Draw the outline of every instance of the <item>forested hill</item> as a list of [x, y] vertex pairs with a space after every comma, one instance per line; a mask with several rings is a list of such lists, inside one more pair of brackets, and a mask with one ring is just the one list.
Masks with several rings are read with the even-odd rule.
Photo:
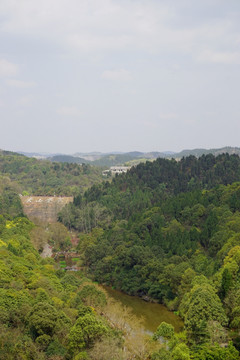
[[52, 162], [57, 162], [64, 163], [62, 162], [70, 163], [85, 164], [89, 163], [89, 161], [79, 157], [75, 157], [70, 155], [55, 155], [51, 157], [49, 157], [46, 159]]
[[80, 192], [83, 193], [86, 189], [92, 185], [102, 181], [101, 169], [86, 164], [78, 165], [79, 164], [61, 163], [56, 163], [45, 160], [38, 160], [34, 158], [29, 158], [19, 154], [4, 151], [0, 151], [0, 176], [8, 178], [15, 183], [15, 186], [19, 193], [38, 195], [59, 195], [72, 196]]
[[[64, 273], [52, 259], [42, 259], [32, 243], [39, 244], [39, 237], [46, 235], [56, 245], [52, 232], [54, 228], [48, 227], [46, 234], [23, 216], [21, 203], [15, 189], [19, 186], [31, 186], [36, 189], [38, 176], [46, 191], [46, 184], [53, 174], [63, 182], [71, 179], [67, 171], [79, 170], [77, 165], [61, 168], [60, 164], [41, 163], [42, 168], [36, 163], [22, 157], [9, 155], [0, 161], [2, 175], [0, 179], [0, 360], [26, 359], [37, 360], [130, 360], [191, 360], [238, 360], [240, 347], [240, 165], [238, 156], [222, 155], [214, 158], [211, 154], [198, 159], [191, 157], [183, 159], [179, 162], [159, 159], [152, 163], [141, 164], [124, 175], [117, 176], [111, 183], [107, 182], [94, 186], [83, 194], [79, 185], [73, 204], [68, 205], [59, 216], [66, 225], [79, 231], [78, 251], [81, 256], [80, 263], [90, 276], [99, 282], [122, 290], [127, 293], [157, 300], [180, 314], [184, 321], [184, 332], [177, 335], [170, 324], [162, 323], [151, 340], [130, 325], [132, 317], [125, 309], [116, 307], [97, 286], [85, 279], [81, 273]], [[165, 338], [164, 344], [157, 341], [159, 337]], [[16, 181], [14, 185], [8, 176]], [[55, 188], [49, 185], [49, 191]]]
[[[133, 315], [126, 309], [109, 299], [103, 290], [83, 276], [81, 272], [66, 272], [51, 258], [42, 258], [33, 244], [40, 250], [42, 242], [48, 240], [58, 248], [60, 237], [67, 248], [69, 245], [69, 235], [63, 225], [60, 234], [57, 225], [45, 228], [35, 225], [23, 216], [20, 199], [9, 182], [5, 188], [5, 181], [0, 180], [0, 360], [108, 360], [147, 359], [150, 352], [154, 348], [149, 349], [147, 342]], [[146, 355], [142, 356], [139, 347], [143, 348]], [[136, 357], [139, 352], [140, 356]]]
[[226, 146], [221, 148], [204, 149], [200, 148], [201, 149], [182, 150], [182, 151], [178, 153], [175, 153], [172, 155], [174, 159], [175, 158], [182, 159], [180, 158], [192, 155], [198, 157], [202, 156], [203, 155], [211, 154], [215, 156], [217, 156], [221, 154], [228, 153], [229, 155], [232, 154], [240, 155], [240, 148], [238, 147], [234, 147]]
[[[224, 154], [217, 157], [205, 155], [198, 159], [191, 156], [180, 161], [159, 159], [152, 163], [141, 164], [124, 175], [117, 176], [111, 184], [107, 182], [89, 189], [83, 196], [76, 196], [73, 204], [69, 205], [61, 212], [60, 217], [64, 224], [81, 232], [80, 237], [79, 250], [88, 273], [97, 281], [117, 288], [127, 293], [156, 299], [166, 305], [172, 310], [178, 311], [183, 318], [187, 337], [186, 341], [193, 353], [193, 359], [233, 359], [230, 355], [222, 355], [219, 346], [225, 344], [232, 338], [236, 347], [240, 349], [240, 232], [240, 161], [239, 156]], [[158, 359], [165, 358], [159, 353]], [[175, 359], [173, 356], [165, 359]]]
[[120, 188], [128, 187], [133, 189], [137, 186], [142, 189], [147, 188], [156, 189], [160, 184], [165, 185], [168, 190], [175, 193], [183, 192], [194, 189], [209, 188], [219, 184], [223, 184], [225, 185], [240, 180], [240, 158], [236, 155], [223, 154], [216, 157], [211, 154], [207, 155], [203, 155], [198, 160], [195, 156], [184, 157], [179, 161], [162, 159], [160, 158], [153, 162], [142, 163], [130, 170], [125, 177], [120, 177], [116, 179], [115, 184]]
[[[153, 162], [142, 163], [135, 167], [133, 167], [125, 174], [115, 177], [111, 183], [105, 182], [93, 186], [86, 191], [83, 197], [79, 194], [75, 196], [74, 205], [70, 205], [60, 214], [60, 218], [67, 226], [75, 228], [81, 231], [88, 231], [100, 221], [106, 222], [113, 218], [118, 219], [128, 219], [147, 208], [163, 202], [171, 196], [192, 191], [199, 191], [203, 189], [210, 189], [219, 185], [226, 185], [240, 180], [240, 158], [236, 155], [223, 154], [216, 157], [210, 154], [204, 155], [197, 159], [193, 156], [181, 159], [181, 161], [163, 159], [159, 158]], [[71, 217], [68, 216], [70, 211]]]

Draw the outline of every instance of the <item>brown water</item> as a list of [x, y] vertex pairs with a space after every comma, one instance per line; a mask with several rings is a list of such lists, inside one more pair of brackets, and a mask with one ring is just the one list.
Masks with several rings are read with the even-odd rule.
[[171, 312], [164, 306], [160, 304], [147, 302], [135, 296], [130, 296], [123, 293], [119, 291], [111, 289], [111, 288], [104, 286], [104, 288], [111, 297], [120, 302], [124, 305], [130, 308], [135, 315], [139, 318], [143, 318], [143, 326], [146, 331], [147, 332], [151, 333], [155, 332], [160, 323], [164, 321], [173, 325], [176, 332], [182, 331], [183, 327], [183, 321], [178, 316]]

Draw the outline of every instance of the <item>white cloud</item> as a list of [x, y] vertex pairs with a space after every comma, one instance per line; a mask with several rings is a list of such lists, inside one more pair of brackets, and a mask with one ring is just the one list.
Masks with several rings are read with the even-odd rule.
[[197, 56], [198, 61], [203, 62], [215, 63], [220, 64], [232, 65], [236, 64], [240, 64], [240, 52], [220, 52], [216, 51], [206, 50], [199, 54], [198, 58]]
[[[208, 120], [214, 118], [229, 125], [233, 112], [239, 112], [239, 102], [237, 96], [239, 89], [239, 68], [236, 64], [240, 63], [240, 24], [239, 19], [240, 1], [203, 0], [194, 2], [194, 6], [189, 6], [190, 0], [133, 0], [0, 0], [0, 31], [1, 35], [0, 66], [1, 83], [0, 94], [8, 111], [8, 119], [17, 124], [17, 115], [22, 116], [21, 108], [11, 109], [11, 105], [19, 106], [35, 106], [26, 114], [25, 123], [31, 124], [24, 130], [28, 135], [34, 121], [56, 129], [56, 124], [60, 124], [59, 131], [66, 135], [68, 121], [80, 128], [83, 117], [87, 116], [84, 126], [87, 130], [84, 139], [90, 151], [91, 146], [102, 147], [100, 139], [111, 136], [111, 131], [116, 132], [116, 126], [124, 132], [127, 122], [129, 126], [129, 145], [125, 142], [122, 146], [134, 146], [149, 143], [149, 147], [155, 144], [171, 142], [175, 146], [176, 139], [186, 146], [192, 138], [199, 142], [200, 134], [194, 125], [205, 128]], [[34, 79], [39, 86], [33, 89], [39, 101], [21, 96], [31, 94]], [[209, 111], [219, 108], [219, 114], [207, 117], [202, 111]], [[93, 141], [91, 126], [95, 122], [96, 136]], [[187, 133], [187, 127], [193, 122], [194, 133]], [[176, 135], [167, 136], [174, 125]], [[227, 74], [223, 69], [221, 64], [228, 64]], [[237, 131], [232, 131], [232, 135], [237, 138]], [[137, 128], [138, 136], [132, 136], [131, 131], [134, 135]], [[137, 139], [134, 145], [130, 138]], [[204, 63], [216, 65], [206, 67]], [[105, 148], [111, 146], [105, 141]], [[15, 127], [18, 138], [22, 140]], [[71, 132], [79, 133], [71, 128]], [[73, 140], [69, 143], [73, 148]], [[54, 143], [51, 138], [51, 148]]]
[[145, 120], [141, 123], [148, 128], [155, 128], [157, 129], [163, 123], [158, 120], [161, 120], [165, 122], [173, 120], [173, 121], [177, 119], [178, 118], [178, 114], [173, 112], [170, 112], [166, 113], [162, 113], [158, 115], [157, 119], [153, 120]]
[[0, 77], [8, 77], [15, 76], [17, 73], [18, 68], [16, 64], [10, 62], [4, 59], [0, 59]]
[[173, 28], [170, 24], [176, 15], [176, 11], [174, 7], [165, 5], [163, 2], [147, 1], [136, 2], [128, 1], [118, 2], [111, 0], [43, 0], [39, 3], [36, 11], [36, 2], [27, 0], [2, 0], [0, 3], [0, 14], [4, 15], [4, 20], [0, 29], [4, 32], [24, 35], [30, 37], [36, 36], [47, 39], [70, 48], [86, 52], [110, 50], [135, 49], [144, 49], [154, 51], [158, 50], [159, 46], [164, 46], [168, 47], [174, 46], [187, 48], [194, 39], [195, 33], [190, 29]]
[[[42, 38], [69, 49], [80, 52], [102, 52], [108, 50], [121, 51], [125, 49], [132, 51], [138, 49], [153, 52], [166, 52], [179, 51], [185, 53], [193, 53], [193, 58], [206, 43], [211, 48], [213, 43], [217, 46], [217, 50], [221, 52], [222, 45], [236, 47], [239, 43], [239, 33], [236, 29], [236, 17], [228, 15], [208, 20], [204, 19], [200, 23], [187, 25], [188, 19], [184, 11], [184, 2], [172, 2], [144, 0], [140, 1], [88, 0], [44, 0], [40, 2], [25, 0], [0, 0], [0, 14], [3, 20], [0, 29], [3, 33], [10, 33], [38, 39]], [[186, 17], [186, 26], [184, 21]]]
[[24, 96], [20, 98], [17, 102], [17, 105], [23, 107], [28, 107], [32, 105], [33, 98], [30, 94], [29, 96]]
[[174, 113], [168, 112], [170, 113], [163, 113], [159, 115], [159, 118], [162, 120], [170, 120], [175, 119], [179, 116], [175, 113]]
[[101, 77], [104, 79], [114, 81], [129, 81], [131, 78], [131, 73], [128, 71], [124, 69], [120, 69], [118, 70], [107, 70], [102, 73]]
[[78, 108], [74, 107], [61, 107], [56, 111], [58, 115], [65, 116], [76, 117], [81, 115], [81, 113]]
[[132, 44], [134, 39], [129, 35], [122, 35], [118, 34], [114, 35], [92, 34], [78, 32], [80, 33], [69, 34], [65, 39], [66, 44], [69, 46], [84, 52], [90, 52], [100, 50], [118, 50], [123, 49]]
[[151, 121], [147, 120], [149, 121], [142, 121], [142, 125], [148, 128], [152, 128], [155, 129], [159, 128], [159, 124], [157, 122]]
[[7, 85], [11, 87], [24, 89], [25, 88], [31, 88], [36, 86], [37, 84], [34, 82], [28, 82], [19, 80], [11, 79], [7, 79], [6, 82]]

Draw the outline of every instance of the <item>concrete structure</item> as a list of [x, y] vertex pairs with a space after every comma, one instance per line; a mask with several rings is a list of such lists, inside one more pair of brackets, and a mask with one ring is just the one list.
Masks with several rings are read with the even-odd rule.
[[61, 209], [67, 204], [73, 201], [73, 197], [65, 197], [33, 196], [20, 196], [24, 211], [25, 214], [31, 219], [37, 218], [44, 222], [52, 223], [57, 221], [57, 216]]
[[129, 166], [113, 166], [108, 170], [106, 170], [101, 173], [105, 176], [107, 176], [110, 172], [111, 174], [112, 175], [113, 175], [125, 173], [132, 167]]

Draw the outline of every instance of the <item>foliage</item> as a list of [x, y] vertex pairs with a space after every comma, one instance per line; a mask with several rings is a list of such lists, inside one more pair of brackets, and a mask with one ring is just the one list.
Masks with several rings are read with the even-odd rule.
[[[11, 186], [5, 176], [0, 186], [0, 358], [13, 359], [17, 358], [36, 359], [58, 358], [66, 360], [94, 358], [93, 348], [98, 355], [112, 345], [113, 349], [109, 356], [118, 358], [155, 359], [239, 359], [239, 353], [229, 340], [228, 327], [238, 332], [240, 328], [240, 216], [239, 210], [240, 176], [240, 158], [224, 154], [217, 157], [206, 155], [197, 159], [191, 156], [180, 161], [159, 159], [136, 166], [124, 175], [116, 176], [111, 183], [107, 182], [92, 186], [83, 195], [83, 189], [78, 182], [71, 181], [86, 174], [87, 169], [73, 164], [50, 164], [46, 162], [38, 163], [16, 155], [0, 159], [0, 170], [6, 175], [20, 183]], [[179, 312], [184, 319], [186, 337], [174, 334], [172, 327], [161, 323], [154, 337], [165, 336], [165, 345], [155, 341], [153, 346], [158, 347], [150, 350], [149, 342], [132, 324], [136, 323], [129, 311], [110, 303], [101, 289], [89, 281], [85, 281], [78, 273], [64, 273], [55, 270], [53, 259], [41, 259], [38, 252], [50, 238], [56, 249], [67, 249], [67, 230], [61, 223], [49, 226], [49, 238], [37, 231], [28, 219], [23, 217], [17, 190], [19, 186], [25, 191], [51, 193], [55, 187], [57, 193], [75, 193], [74, 203], [67, 206], [59, 216], [63, 224], [80, 232], [78, 249], [81, 255], [81, 263], [94, 280], [117, 288], [129, 294], [156, 300]], [[36, 249], [32, 246], [31, 237]]]
[[[102, 320], [97, 310], [99, 306], [103, 310], [107, 303], [107, 299], [104, 293], [88, 281], [84, 285], [84, 279], [77, 273], [66, 273], [54, 270], [57, 266], [52, 259], [42, 259], [32, 244], [30, 234], [34, 229], [34, 224], [24, 217], [18, 217], [12, 218], [8, 213], [0, 216], [0, 353], [0, 360], [26, 359], [39, 360], [55, 359], [62, 360], [70, 360], [80, 355], [74, 351], [83, 348], [88, 352], [95, 342], [103, 338], [103, 336], [108, 336], [109, 340], [116, 337], [105, 318]], [[59, 237], [58, 229], [63, 230], [63, 225], [59, 223], [59, 227], [51, 227], [52, 238], [56, 241]], [[116, 344], [116, 352], [121, 351], [120, 339]], [[96, 310], [91, 307], [87, 307], [83, 303], [90, 303], [96, 305]], [[75, 291], [79, 296], [79, 302], [75, 301]], [[81, 301], [81, 311], [79, 306]], [[17, 209], [17, 201], [15, 204]]]
[[53, 306], [46, 302], [38, 302], [33, 308], [30, 313], [28, 317], [28, 322], [32, 333], [34, 337], [35, 337], [46, 334], [47, 335], [52, 336], [54, 332], [56, 327], [56, 323], [58, 319], [57, 311], [56, 310]]
[[174, 333], [174, 327], [172, 325], [165, 322], [162, 322], [158, 327], [155, 333], [154, 334], [153, 339], [156, 340], [160, 337], [163, 337], [165, 339], [171, 339], [173, 337]]
[[212, 287], [207, 284], [194, 286], [190, 292], [186, 297], [185, 301], [186, 301], [185, 307], [187, 310], [185, 314], [184, 313], [185, 326], [190, 336], [194, 338], [198, 342], [202, 342], [207, 335], [208, 337], [207, 326], [208, 322], [213, 320], [217, 322], [222, 325], [227, 325], [227, 319], [222, 305], [219, 298]]
[[103, 308], [106, 304], [107, 303], [105, 294], [101, 291], [96, 288], [96, 286], [90, 284], [88, 285], [84, 285], [81, 289], [77, 294], [75, 300], [77, 303], [81, 302], [81, 301], [87, 305], [90, 305], [96, 308], [96, 307]]
[[239, 358], [239, 353], [234, 347], [231, 342], [226, 348], [224, 347], [220, 347], [219, 345], [205, 346], [204, 346], [199, 349], [199, 348], [195, 351], [193, 355], [194, 359], [199, 360], [227, 360], [225, 359], [232, 360], [238, 360]]
[[49, 225], [49, 233], [50, 241], [52, 241], [54, 245], [54, 249], [57, 250], [64, 251], [71, 247], [71, 243], [68, 231], [66, 227], [63, 224], [59, 223], [53, 223]]
[[[102, 181], [101, 169], [87, 164], [81, 164], [83, 165], [65, 162], [62, 163], [52, 162], [45, 160], [38, 160], [34, 158], [30, 158], [14, 153], [4, 153], [0, 152], [0, 172], [5, 178], [9, 178], [18, 184], [18, 193], [20, 192], [24, 194], [29, 193], [33, 195], [62, 195], [69, 196], [74, 195], [80, 192], [83, 193], [86, 189], [92, 185]], [[0, 196], [0, 210], [8, 205], [9, 200], [5, 199], [2, 200]], [[10, 210], [8, 206], [8, 214]]]
[[[240, 328], [240, 305], [239, 301], [240, 281], [240, 252], [239, 248], [240, 230], [239, 198], [240, 186], [240, 160], [238, 156], [223, 154], [218, 156], [204, 155], [197, 159], [192, 156], [177, 161], [161, 159], [134, 167], [124, 175], [116, 176], [111, 183], [107, 182], [91, 187], [80, 197], [75, 197], [74, 203], [68, 207], [68, 219], [63, 210], [60, 216], [61, 221], [67, 226], [70, 218], [72, 227], [81, 232], [78, 248], [81, 253], [82, 263], [95, 280], [114, 287], [132, 295], [142, 296], [155, 299], [167, 305], [170, 309], [179, 311], [184, 318], [189, 344], [193, 346], [214, 346], [215, 343], [222, 344], [228, 341], [225, 326]], [[189, 358], [189, 352], [183, 346], [175, 344], [175, 357]]]
[[79, 317], [70, 332], [68, 340], [68, 346], [71, 351], [75, 353], [84, 348], [91, 345], [95, 340], [100, 338], [109, 331], [107, 328], [101, 321], [96, 318], [94, 314], [87, 314], [82, 317]]

